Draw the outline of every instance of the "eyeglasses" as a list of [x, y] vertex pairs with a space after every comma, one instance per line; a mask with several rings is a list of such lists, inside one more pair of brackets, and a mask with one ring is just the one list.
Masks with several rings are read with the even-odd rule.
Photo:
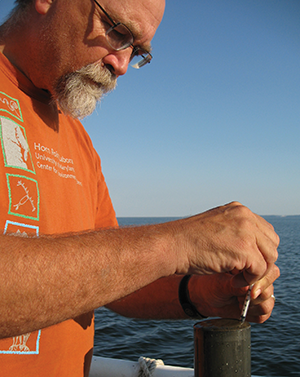
[[133, 50], [131, 55], [130, 60], [132, 67], [138, 69], [144, 66], [152, 60], [152, 55], [147, 51], [139, 47], [133, 45], [134, 41], [134, 37], [131, 31], [127, 26], [120, 22], [116, 23], [96, 0], [93, 0], [96, 4], [102, 11], [110, 21], [113, 25], [105, 32], [106, 39], [111, 48], [117, 51], [123, 50], [129, 48], [127, 47], [132, 47]]

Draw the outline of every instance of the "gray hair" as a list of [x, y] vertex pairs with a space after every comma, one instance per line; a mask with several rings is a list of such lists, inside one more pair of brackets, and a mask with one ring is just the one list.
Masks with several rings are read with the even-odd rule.
[[1, 26], [0, 24], [0, 33], [2, 36], [9, 32], [11, 28], [15, 28], [18, 24], [19, 25], [25, 21], [26, 21], [27, 15], [27, 9], [33, 4], [34, 0], [15, 0], [15, 6], [11, 11], [6, 20]]
[[15, 0], [16, 7], [19, 8], [24, 9], [30, 4], [34, 1], [32, 0]]

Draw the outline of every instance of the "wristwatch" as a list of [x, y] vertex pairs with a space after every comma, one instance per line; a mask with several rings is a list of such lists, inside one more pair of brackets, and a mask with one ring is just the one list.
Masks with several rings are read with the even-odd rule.
[[193, 304], [190, 299], [188, 288], [188, 283], [192, 275], [185, 275], [182, 279], [179, 285], [178, 295], [179, 297], [179, 301], [182, 307], [182, 308], [186, 315], [192, 318], [199, 319], [203, 319], [208, 318], [199, 313], [195, 306]]

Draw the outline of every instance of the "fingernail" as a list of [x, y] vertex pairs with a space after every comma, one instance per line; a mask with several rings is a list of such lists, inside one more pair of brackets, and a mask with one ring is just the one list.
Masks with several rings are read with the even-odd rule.
[[261, 289], [257, 289], [254, 293], [253, 298], [256, 299], [261, 293]]

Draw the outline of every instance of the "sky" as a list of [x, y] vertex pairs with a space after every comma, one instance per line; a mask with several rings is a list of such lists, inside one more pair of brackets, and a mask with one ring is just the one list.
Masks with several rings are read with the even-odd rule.
[[[117, 89], [103, 100], [92, 115], [82, 121], [102, 161], [102, 167], [115, 209], [118, 217], [189, 216], [235, 200], [249, 207], [252, 211], [261, 215], [300, 215], [300, 0], [168, 0], [164, 18], [153, 40], [153, 61], [139, 71], [130, 67], [126, 75], [119, 78]], [[13, 6], [13, 0], [0, 0], [0, 17], [2, 21]]]

